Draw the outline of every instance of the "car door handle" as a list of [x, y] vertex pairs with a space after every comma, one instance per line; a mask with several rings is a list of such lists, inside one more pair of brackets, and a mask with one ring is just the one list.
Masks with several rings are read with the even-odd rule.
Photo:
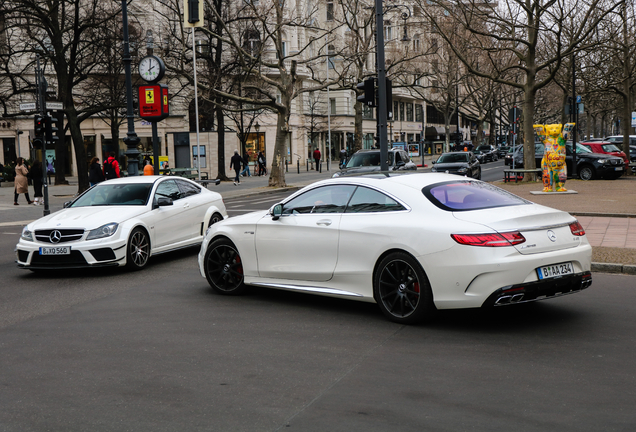
[[183, 206], [184, 209], [186, 209], [190, 207], [189, 203], [185, 203]]
[[328, 226], [332, 224], [332, 221], [330, 220], [324, 219], [316, 222], [316, 225], [319, 225]]

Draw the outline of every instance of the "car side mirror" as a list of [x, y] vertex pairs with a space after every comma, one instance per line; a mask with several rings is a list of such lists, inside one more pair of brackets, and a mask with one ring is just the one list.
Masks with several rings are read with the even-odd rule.
[[272, 216], [272, 220], [277, 220], [282, 216], [283, 210], [283, 205], [281, 204], [276, 204], [272, 209], [271, 214]]
[[432, 161], [432, 164], [436, 164], [437, 161]]
[[171, 206], [173, 205], [173, 201], [171, 198], [165, 197], [158, 197], [153, 208], [154, 209], [164, 206]]
[[72, 201], [68, 201], [63, 204], [63, 208], [67, 208], [70, 207], [71, 203], [72, 205]]

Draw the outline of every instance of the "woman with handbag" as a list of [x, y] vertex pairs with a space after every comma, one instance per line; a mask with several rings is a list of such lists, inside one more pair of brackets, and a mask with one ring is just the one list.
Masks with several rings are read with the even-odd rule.
[[14, 198], [14, 205], [18, 205], [18, 195], [24, 193], [28, 204], [32, 204], [34, 202], [30, 200], [28, 189], [28, 181], [27, 176], [29, 172], [28, 168], [26, 166], [22, 157], [18, 157], [16, 162], [15, 171], [15, 178], [14, 183], [15, 187]]

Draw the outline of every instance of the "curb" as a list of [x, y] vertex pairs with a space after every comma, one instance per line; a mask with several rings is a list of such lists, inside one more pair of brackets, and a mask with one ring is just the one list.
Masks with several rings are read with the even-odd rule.
[[636, 275], [636, 265], [627, 265], [611, 263], [596, 263], [592, 262], [591, 265], [591, 272], [610, 273], [617, 273], [631, 275]]

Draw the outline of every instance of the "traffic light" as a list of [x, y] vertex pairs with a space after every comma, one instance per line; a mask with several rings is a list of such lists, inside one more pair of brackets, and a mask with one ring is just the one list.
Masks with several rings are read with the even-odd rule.
[[366, 105], [370, 107], [376, 107], [375, 88], [375, 78], [368, 78], [363, 82], [357, 84], [357, 89], [365, 92], [357, 97], [357, 101], [361, 102]]
[[44, 131], [44, 120], [42, 116], [38, 115], [37, 114], [34, 118], [34, 127], [35, 135], [38, 136], [42, 135]]
[[43, 142], [41, 138], [37, 137], [32, 140], [32, 145], [34, 149], [42, 149], [43, 146]]
[[57, 136], [55, 133], [59, 129], [52, 124], [57, 123], [57, 119], [48, 115], [44, 117], [45, 123], [45, 139], [48, 143], [52, 143], [59, 138]]

